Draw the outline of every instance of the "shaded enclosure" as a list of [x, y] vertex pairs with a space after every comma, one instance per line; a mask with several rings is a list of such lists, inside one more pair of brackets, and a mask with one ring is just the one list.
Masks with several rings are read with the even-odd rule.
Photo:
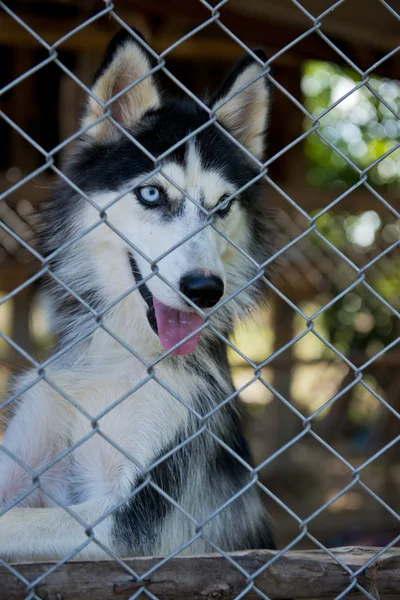
[[268, 307], [237, 327], [229, 354], [235, 386], [240, 390], [246, 429], [270, 512], [277, 526], [279, 548], [315, 549], [319, 543], [327, 547], [354, 545], [377, 546], [398, 545], [400, 537], [400, 463], [399, 458], [400, 414], [400, 252], [400, 87], [399, 18], [397, 1], [362, 0], [231, 0], [219, 3], [194, 0], [116, 0], [114, 9], [109, 2], [68, 0], [36, 2], [19, 0], [0, 4], [0, 138], [0, 398], [5, 416], [10, 408], [7, 391], [12, 375], [47, 358], [58, 333], [52, 329], [47, 300], [40, 287], [43, 267], [36, 254], [42, 204], [55, 180], [61, 175], [66, 156], [73, 151], [84, 92], [82, 83], [88, 86], [111, 35], [124, 24], [140, 29], [181, 87], [170, 78], [171, 89], [183, 96], [185, 87], [196, 95], [215, 89], [231, 64], [249, 48], [264, 47], [268, 53], [273, 97], [265, 172], [265, 202], [277, 212], [278, 250], [272, 259]]

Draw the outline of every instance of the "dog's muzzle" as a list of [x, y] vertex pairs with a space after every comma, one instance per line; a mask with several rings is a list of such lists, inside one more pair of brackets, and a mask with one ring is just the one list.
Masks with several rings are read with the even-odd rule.
[[[153, 296], [149, 288], [143, 281], [143, 277], [133, 254], [129, 252], [129, 259], [132, 272], [140, 293], [147, 305], [147, 318], [152, 329], [158, 336], [164, 349], [175, 355], [183, 355], [191, 353], [195, 348], [202, 332], [203, 320], [202, 316], [192, 309], [182, 310], [165, 305]], [[185, 296], [200, 308], [210, 308], [216, 305], [223, 295], [224, 291], [224, 285], [222, 280], [208, 271], [195, 271], [182, 276], [180, 283], [180, 289]]]

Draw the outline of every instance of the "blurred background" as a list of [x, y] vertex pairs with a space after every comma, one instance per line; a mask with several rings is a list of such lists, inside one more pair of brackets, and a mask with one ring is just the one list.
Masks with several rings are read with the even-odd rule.
[[[361, 75], [343, 58], [344, 54], [363, 72], [394, 50], [399, 39], [399, 20], [378, 0], [347, 0], [323, 17], [321, 28], [331, 45], [315, 29], [272, 60], [272, 74], [279, 86], [274, 87], [268, 142], [268, 179], [264, 201], [276, 209], [280, 248], [295, 240], [274, 262], [269, 307], [237, 327], [233, 341], [249, 360], [230, 350], [234, 381], [241, 393], [246, 431], [257, 465], [266, 460], [290, 440], [297, 439], [261, 470], [261, 480], [280, 502], [269, 496], [267, 504], [279, 531], [279, 546], [289, 543], [298, 534], [298, 525], [283, 504], [305, 520], [352, 481], [351, 467], [360, 467], [364, 487], [358, 483], [309, 521], [309, 532], [328, 546], [356, 544], [383, 546], [399, 534], [399, 519], [368, 492], [369, 488], [395, 511], [400, 511], [399, 419], [400, 403], [400, 348], [395, 344], [399, 336], [400, 284], [400, 218], [400, 149], [390, 152], [399, 142], [400, 52], [381, 62], [370, 74], [369, 87], [361, 86], [327, 113], [323, 112], [360, 83]], [[48, 152], [76, 131], [84, 92], [69, 73], [73, 73], [88, 86], [111, 35], [120, 28], [112, 17], [99, 17], [73, 35], [66, 35], [105, 8], [101, 0], [71, 0], [47, 1], [17, 0], [7, 5], [49, 44], [57, 43], [58, 64], [48, 60], [49, 52], [25, 28], [4, 11], [0, 16], [0, 107], [3, 112], [0, 121], [0, 220], [6, 225], [0, 229], [0, 331], [28, 354], [23, 355], [8, 342], [0, 338], [0, 401], [4, 403], [12, 376], [30, 365], [27, 355], [40, 359], [48, 354], [57, 334], [50, 328], [46, 298], [39, 293], [40, 281], [23, 284], [38, 272], [40, 265], [28, 248], [36, 248], [42, 204], [57, 175], [50, 169], [41, 169], [45, 161], [40, 152], [10, 125], [10, 120]], [[264, 46], [271, 58], [313, 26], [312, 22], [291, 0], [231, 0], [220, 9], [221, 22], [250, 47]], [[196, 95], [215, 89], [244, 48], [215, 22], [166, 53], [167, 68]], [[211, 16], [210, 10], [198, 0], [116, 0], [116, 13], [129, 25], [141, 29], [156, 52], [162, 52]], [[303, 0], [302, 6], [317, 16], [335, 3], [331, 0]], [[70, 143], [54, 155], [55, 166], [62, 170], [66, 154], [72, 150]], [[363, 369], [363, 379], [354, 385], [354, 371], [346, 360]], [[298, 108], [301, 104], [314, 118], [323, 113], [318, 127]], [[254, 382], [254, 365], [261, 365], [261, 378]], [[313, 434], [305, 432], [303, 420], [310, 419]], [[295, 339], [295, 343], [271, 359], [271, 355]], [[313, 217], [316, 227], [304, 237]], [[303, 539], [299, 545], [312, 548], [310, 540]], [[3, 89], [28, 71], [13, 87]], [[10, 232], [15, 232], [27, 245], [21, 244]], [[356, 270], [365, 267], [362, 278]], [[23, 185], [17, 184], [33, 173]]]

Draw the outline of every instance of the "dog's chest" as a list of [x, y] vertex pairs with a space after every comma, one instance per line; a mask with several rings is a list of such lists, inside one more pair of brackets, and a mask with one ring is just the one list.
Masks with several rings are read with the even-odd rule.
[[[147, 373], [138, 371], [128, 378], [116, 377], [112, 375], [93, 380], [81, 390], [80, 397], [76, 399], [91, 419], [81, 412], [77, 410], [71, 425], [71, 443], [76, 444], [85, 439], [71, 454], [69, 486], [71, 497], [79, 502], [102, 498], [110, 495], [122, 498], [129, 493], [133, 484], [140, 474], [173, 439], [186, 423], [188, 418], [189, 409], [154, 379], [148, 377]], [[166, 386], [190, 406], [194, 387], [190, 383], [190, 378], [183, 381], [164, 372], [163, 377]]]

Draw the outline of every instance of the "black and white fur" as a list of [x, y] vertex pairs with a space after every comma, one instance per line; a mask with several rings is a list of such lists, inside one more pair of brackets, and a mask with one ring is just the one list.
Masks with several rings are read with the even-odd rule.
[[[251, 479], [249, 469], [223, 448], [225, 444], [249, 466], [251, 462], [240, 428], [235, 397], [202, 421], [234, 391], [229, 372], [224, 341], [232, 332], [233, 320], [248, 313], [265, 295], [261, 278], [216, 310], [209, 320], [215, 331], [205, 328], [194, 351], [186, 356], [167, 356], [149, 370], [127, 347], [131, 348], [149, 364], [165, 352], [150, 323], [152, 298], [177, 309], [193, 310], [177, 291], [182, 274], [203, 268], [223, 279], [225, 299], [257, 274], [257, 266], [270, 256], [274, 229], [261, 197], [262, 185], [259, 181], [240, 193], [227, 210], [215, 214], [214, 222], [183, 243], [178, 243], [203, 226], [207, 218], [180, 190], [208, 209], [241, 188], [260, 172], [255, 162], [213, 124], [162, 160], [162, 170], [180, 189], [159, 173], [142, 182], [155, 164], [107, 118], [86, 130], [64, 173], [99, 209], [63, 181], [55, 191], [44, 216], [45, 226], [43, 252], [47, 257], [63, 246], [49, 261], [56, 279], [49, 277], [61, 342], [56, 359], [41, 373], [42, 379], [22, 394], [4, 437], [3, 446], [40, 477], [36, 478], [2, 451], [0, 467], [0, 497], [3, 507], [13, 506], [0, 517], [0, 558], [12, 561], [61, 559], [86, 542], [90, 533], [101, 543], [91, 541], [74, 557], [94, 559], [108, 556], [101, 544], [119, 556], [169, 554], [196, 536], [196, 524], [215, 515], [202, 529], [202, 536], [184, 548], [186, 553], [213, 551], [214, 545], [228, 551], [250, 548], [270, 548], [274, 545], [265, 509], [256, 484], [240, 495]], [[160, 83], [151, 75], [117, 98], [109, 108], [116, 122], [156, 157], [207, 121], [209, 116], [193, 102], [163, 98]], [[242, 58], [209, 105], [215, 109], [220, 124], [256, 157], [261, 160], [270, 94], [261, 66], [251, 57]], [[151, 69], [151, 57], [132, 36], [121, 32], [113, 39], [93, 85], [93, 93], [104, 103]], [[141, 205], [136, 188], [108, 207], [114, 198], [136, 183], [162, 188], [165, 202], [157, 209]], [[82, 122], [85, 127], [103, 115], [102, 107], [89, 97]], [[147, 468], [156, 463], [150, 474], [152, 482], [194, 519], [192, 520], [147, 482]], [[130, 288], [152, 274], [152, 262], [162, 255], [154, 275], [144, 284], [118, 301]], [[18, 389], [24, 389], [39, 376], [34, 370], [18, 380]], [[97, 318], [58, 282], [62, 281], [101, 317]], [[65, 505], [88, 526], [89, 532], [61, 507]], [[227, 241], [227, 237], [252, 257], [254, 263]], [[58, 461], [54, 460], [73, 445], [75, 449]], [[25, 495], [35, 481], [35, 490]], [[220, 510], [237, 493], [236, 499]]]

